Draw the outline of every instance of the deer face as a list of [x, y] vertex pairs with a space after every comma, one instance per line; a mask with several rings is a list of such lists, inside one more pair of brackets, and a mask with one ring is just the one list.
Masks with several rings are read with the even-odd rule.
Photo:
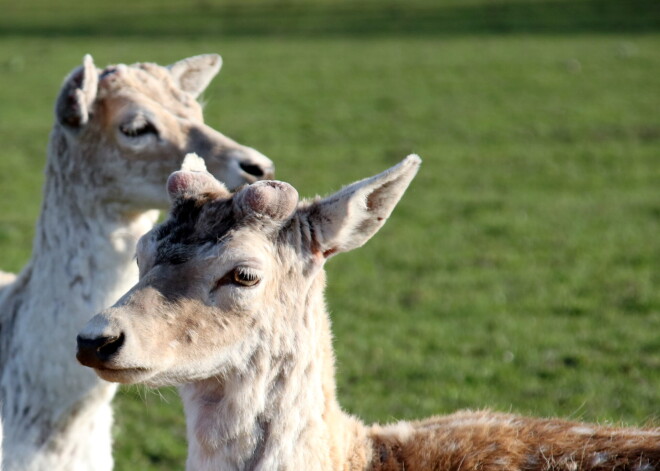
[[146, 63], [129, 66], [117, 65], [98, 71], [88, 56], [83, 67], [75, 70], [65, 83], [57, 103], [56, 114], [62, 131], [57, 148], [80, 148], [83, 158], [70, 163], [79, 178], [86, 179], [101, 192], [104, 202], [115, 201], [140, 209], [161, 208], [167, 206], [167, 196], [163, 189], [163, 183], [169, 174], [180, 166], [185, 153], [196, 152], [205, 157], [210, 171], [231, 188], [273, 176], [274, 167], [270, 160], [255, 150], [239, 144], [204, 124], [201, 105], [195, 100], [220, 69], [221, 59], [216, 55], [204, 55], [189, 58], [167, 67]]
[[78, 335], [78, 360], [108, 381], [156, 385], [179, 384], [249, 369], [252, 355], [257, 348], [267, 348], [275, 358], [282, 353], [296, 355], [296, 342], [316, 321], [306, 317], [311, 289], [322, 289], [318, 276], [325, 260], [333, 254], [360, 246], [381, 227], [417, 170], [419, 159], [415, 157], [380, 175], [357, 183], [323, 200], [299, 204], [296, 190], [286, 183], [270, 181], [257, 182], [232, 195], [208, 173], [184, 171], [174, 173], [168, 180], [168, 190], [173, 200], [173, 207], [168, 220], [141, 238], [137, 250], [141, 281], [112, 307], [95, 316]]
[[168, 259], [163, 259], [166, 244], [156, 230], [143, 238], [138, 251], [138, 261], [142, 275], [139, 283], [111, 308], [96, 316], [80, 334], [78, 358], [83, 364], [94, 368], [100, 377], [109, 381], [128, 383], [141, 382], [156, 386], [188, 382], [226, 373], [230, 369], [241, 369], [249, 363], [249, 358], [277, 310], [273, 308], [273, 274], [279, 272], [268, 240], [248, 230], [239, 230], [224, 236], [220, 244], [206, 244], [193, 250], [192, 258], [181, 262], [173, 252]]
[[[281, 274], [286, 264], [278, 254], [276, 241], [283, 222], [294, 212], [298, 194], [288, 185], [277, 182], [261, 182], [231, 195], [224, 186], [207, 173], [176, 172], [168, 181], [168, 189], [174, 203], [169, 220], [139, 239], [136, 256], [140, 274], [140, 282], [111, 308], [94, 317], [80, 334], [78, 359], [85, 365], [93, 367], [103, 379], [119, 382], [143, 382], [153, 385], [177, 384], [220, 374], [228, 370], [245, 367], [255, 346], [266, 336], [278, 314], [283, 312], [278, 291], [289, 280]], [[279, 198], [276, 211], [255, 213], [252, 206], [273, 195]], [[279, 188], [286, 188], [280, 196]]]

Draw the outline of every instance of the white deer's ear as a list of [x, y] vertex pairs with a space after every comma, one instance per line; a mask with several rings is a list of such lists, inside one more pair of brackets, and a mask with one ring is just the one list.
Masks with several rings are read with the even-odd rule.
[[361, 246], [371, 238], [383, 225], [400, 199], [418, 170], [422, 160], [416, 155], [410, 155], [399, 164], [373, 177], [362, 180], [352, 184], [332, 195], [317, 201], [300, 211], [305, 212], [311, 229], [313, 252], [322, 254], [325, 259], [339, 252], [345, 252]]
[[274, 220], [280, 221], [286, 219], [294, 213], [298, 202], [298, 192], [288, 183], [277, 181], [258, 181], [243, 189], [236, 194], [234, 198], [234, 203], [244, 214], [253, 213], [266, 216]]
[[218, 73], [222, 65], [222, 58], [217, 54], [206, 54], [189, 57], [168, 66], [170, 72], [178, 86], [183, 90], [191, 94], [196, 98], [205, 90], [211, 81]]
[[83, 65], [75, 69], [65, 80], [57, 100], [55, 110], [56, 118], [58, 122], [67, 127], [73, 129], [77, 129], [82, 127], [87, 124], [92, 111], [92, 105], [97, 96], [98, 72], [95, 66], [91, 55], [85, 55], [83, 61]]
[[205, 193], [224, 193], [228, 194], [226, 187], [208, 172], [203, 159], [193, 153], [186, 155], [182, 164], [181, 170], [173, 172], [169, 177], [167, 181], [167, 191], [172, 201], [188, 198], [194, 198]]

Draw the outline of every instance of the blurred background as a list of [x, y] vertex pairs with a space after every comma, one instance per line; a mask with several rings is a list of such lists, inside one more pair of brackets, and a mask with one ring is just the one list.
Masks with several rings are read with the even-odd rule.
[[[223, 55], [224, 67], [204, 95], [206, 123], [241, 142], [259, 149], [276, 162], [279, 179], [291, 182], [304, 195], [326, 194], [349, 182], [377, 173], [414, 151], [424, 158], [422, 170], [385, 228], [361, 250], [331, 259], [327, 297], [334, 325], [341, 405], [368, 421], [388, 421], [448, 413], [460, 408], [481, 408], [627, 424], [658, 424], [660, 395], [660, 4], [655, 0], [328, 0], [72, 1], [0, 1], [0, 268], [17, 272], [28, 259], [40, 201], [47, 140], [53, 117], [53, 104], [62, 80], [90, 52], [98, 65], [149, 61], [167, 64], [191, 55], [214, 51]], [[116, 470], [182, 470], [186, 452], [184, 419], [175, 389], [123, 388], [116, 400]]]

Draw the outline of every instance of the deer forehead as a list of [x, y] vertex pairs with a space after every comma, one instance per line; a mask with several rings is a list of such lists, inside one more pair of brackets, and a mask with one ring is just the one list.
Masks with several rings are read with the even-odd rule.
[[233, 233], [220, 243], [209, 246], [199, 248], [197, 255], [201, 263], [214, 261], [215, 268], [213, 271], [226, 272], [237, 266], [249, 267], [263, 273], [273, 272], [277, 264], [276, 247], [268, 237], [261, 233], [252, 231], [246, 226]]
[[[221, 272], [228, 271], [237, 266], [246, 266], [264, 272], [274, 268], [277, 263], [276, 247], [265, 234], [253, 231], [248, 227], [244, 226], [233, 231], [216, 242], [207, 241], [186, 246], [190, 252], [190, 258], [186, 261], [186, 265], [198, 267], [200, 271]], [[164, 246], [160, 246], [159, 250], [168, 249]]]
[[115, 108], [126, 102], [131, 102], [136, 106], [145, 106], [155, 109], [164, 109], [177, 116], [189, 119], [202, 120], [202, 108], [195, 98], [177, 87], [167, 69], [155, 64], [138, 64], [131, 66], [110, 66], [101, 73], [99, 87], [99, 99], [104, 101], [110, 109]]
[[[276, 247], [271, 238], [266, 233], [256, 230], [248, 223], [230, 225], [225, 221], [208, 221], [206, 217], [199, 217], [186, 228], [176, 220], [166, 222], [141, 238], [137, 247], [137, 256], [142, 272], [157, 264], [194, 265], [199, 268], [199, 274], [208, 271], [219, 274], [223, 271], [228, 271], [237, 266], [247, 266], [264, 272], [273, 268], [277, 261]], [[231, 215], [225, 216], [233, 221]], [[170, 232], [169, 228], [175, 228]]]

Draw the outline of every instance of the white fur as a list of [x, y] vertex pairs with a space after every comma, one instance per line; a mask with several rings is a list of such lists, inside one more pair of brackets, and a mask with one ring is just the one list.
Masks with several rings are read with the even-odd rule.
[[188, 171], [207, 172], [206, 165], [203, 158], [194, 153], [188, 153], [184, 158], [181, 168], [181, 170]]
[[[95, 312], [112, 303], [137, 280], [138, 271], [133, 259], [137, 239], [152, 227], [159, 213], [148, 208], [167, 206], [166, 177], [181, 164], [184, 153], [203, 149], [215, 175], [236, 184], [257, 180], [240, 169], [241, 162], [263, 166], [266, 177], [273, 169], [268, 158], [227, 138], [203, 123], [200, 104], [175, 86], [185, 76], [196, 97], [219, 69], [219, 55], [194, 57], [173, 66], [176, 77], [162, 67], [147, 64], [148, 73], [137, 67], [118, 66], [100, 75], [89, 55], [65, 82], [55, 109], [57, 120], [51, 132], [41, 214], [38, 221], [31, 260], [13, 283], [0, 290], [0, 383], [4, 437], [4, 464], [7, 471], [107, 471], [112, 468], [111, 443], [111, 401], [117, 386], [99, 380], [92, 372], [77, 365], [75, 358], [75, 333]], [[158, 139], [152, 134], [130, 136], [121, 132], [121, 126], [134, 121], [148, 115], [158, 129]], [[107, 127], [93, 118], [98, 97], [103, 96]], [[143, 79], [160, 100], [139, 93]], [[103, 331], [103, 325], [96, 325], [96, 332]], [[189, 76], [187, 66], [196, 67]], [[151, 146], [141, 145], [147, 139]]]
[[[209, 259], [209, 247], [200, 246], [194, 259], [180, 266], [160, 267], [158, 276], [153, 276], [155, 243], [151, 234], [142, 238], [137, 254], [144, 280], [177, 279], [185, 296], [175, 303], [166, 302], [167, 293], [143, 280], [114, 306], [93, 318], [79, 333], [83, 339], [116, 338], [123, 332], [126, 340], [119, 351], [98, 374], [109, 381], [140, 382], [152, 385], [179, 384], [186, 413], [189, 445], [187, 470], [268, 470], [277, 469], [334, 470], [333, 464], [352, 455], [365, 433], [353, 418], [342, 413], [334, 396], [333, 363], [329, 324], [323, 298], [324, 274], [321, 268], [327, 256], [365, 243], [384, 223], [419, 168], [420, 158], [412, 155], [397, 166], [376, 176], [356, 183], [323, 200], [303, 204], [296, 212], [297, 192], [288, 185], [265, 182], [245, 188], [234, 197], [233, 204], [238, 215], [265, 208], [250, 199], [264, 190], [277, 210], [256, 214], [255, 226], [233, 228], [232, 237], [217, 244], [215, 259]], [[249, 268], [261, 281], [250, 288], [230, 283], [214, 288], [214, 280], [221, 279], [237, 267]], [[274, 244], [268, 229], [269, 217], [292, 221], [284, 237], [289, 243]], [[209, 176], [186, 175], [186, 191]], [[300, 233], [316, 233], [316, 242], [300, 245]], [[403, 437], [410, 434], [404, 425], [391, 428]], [[136, 304], [149, 307], [148, 312], [136, 311]], [[300, 270], [300, 264], [310, 263], [309, 269]]]
[[[334, 366], [329, 317], [323, 300], [325, 260], [333, 254], [363, 245], [385, 221], [419, 168], [420, 159], [413, 155], [386, 172], [348, 186], [332, 196], [297, 205], [297, 190], [280, 182], [258, 182], [235, 193], [190, 193], [210, 176], [190, 173], [179, 176], [180, 189], [200, 204], [194, 211], [185, 212], [189, 205], [180, 203], [162, 228], [144, 237], [137, 254], [141, 267], [140, 281], [112, 307], [102, 312], [82, 330], [78, 354], [81, 361], [109, 381], [154, 385], [179, 384], [186, 414], [189, 449], [187, 470], [260, 471], [275, 470], [342, 471], [526, 469], [532, 471], [555, 469], [656, 469], [660, 461], [660, 429], [645, 431], [591, 426], [553, 419], [538, 419], [481, 411], [465, 411], [415, 422], [367, 427], [341, 410], [335, 395]], [[109, 339], [124, 339], [102, 354], [89, 346]], [[99, 339], [97, 325], [105, 325]]]

